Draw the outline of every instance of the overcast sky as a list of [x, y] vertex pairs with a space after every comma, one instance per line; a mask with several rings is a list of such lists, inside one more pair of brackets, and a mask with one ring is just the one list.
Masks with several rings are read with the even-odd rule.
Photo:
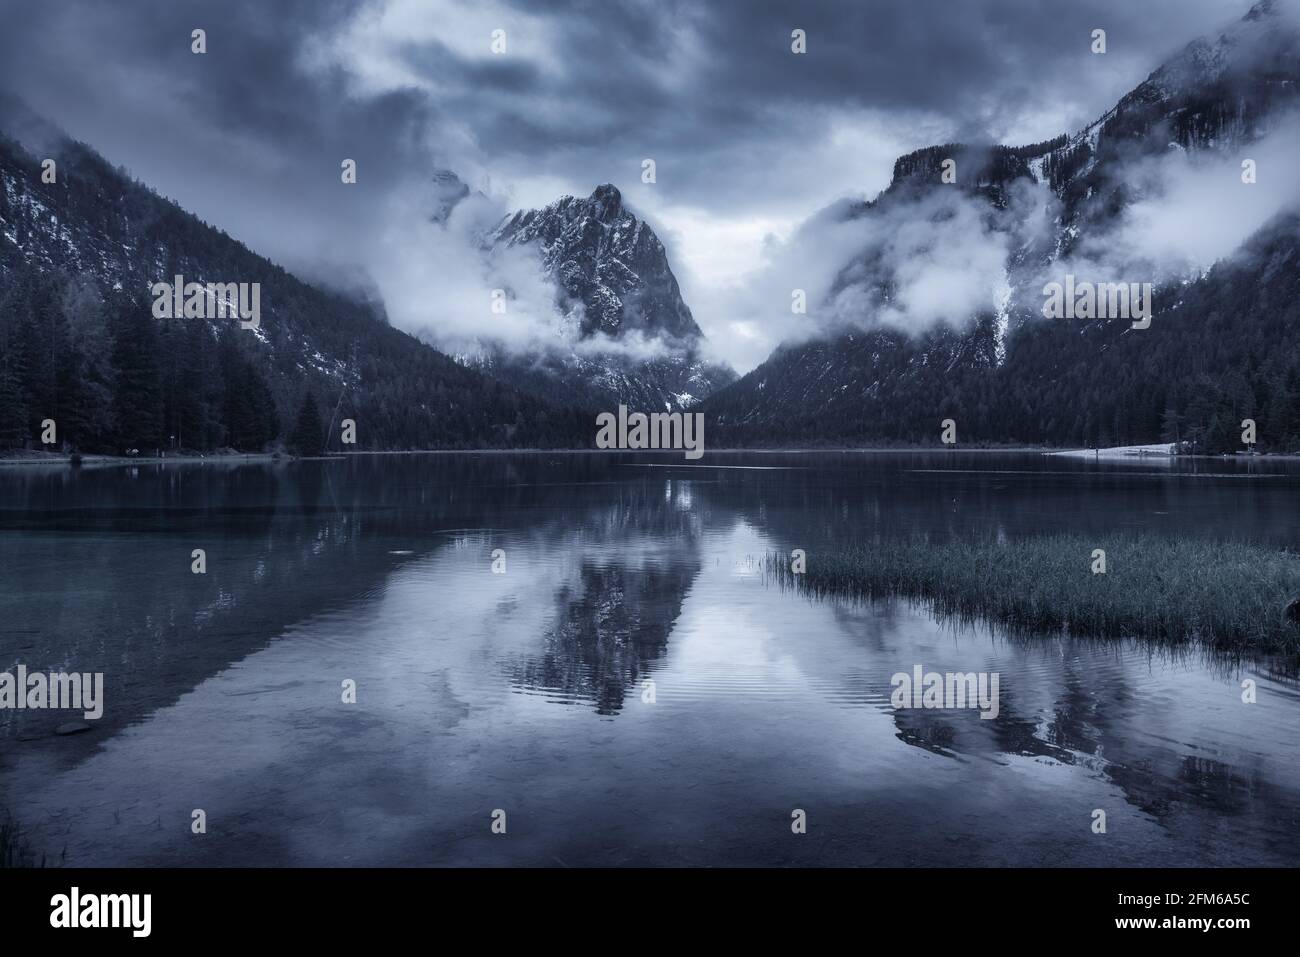
[[[549, 0], [542, 2], [431, 0], [46, 0], [40, 3], [0, 0], [0, 85], [161, 192], [255, 248], [292, 267], [318, 260], [368, 262], [384, 220], [435, 167], [453, 168], [467, 182], [517, 205], [535, 206], [612, 181], [660, 229], [688, 299], [706, 333], [727, 341], [724, 290], [760, 262], [765, 236], [786, 237], [800, 221], [840, 196], [873, 195], [886, 185], [897, 154], [954, 139], [1034, 143], [1090, 122], [1184, 43], [1242, 16], [1250, 0], [708, 0]], [[742, 371], [761, 359], [768, 342], [719, 343]], [[345, 157], [359, 161], [359, 185], [341, 189], [338, 164]], [[191, 54], [191, 30], [207, 30], [208, 54]], [[1108, 53], [1090, 53], [1090, 33], [1107, 29]], [[807, 32], [807, 54], [791, 53], [791, 30]], [[657, 183], [639, 181], [644, 158], [657, 161]], [[494, 30], [505, 30], [506, 53], [491, 52]]]

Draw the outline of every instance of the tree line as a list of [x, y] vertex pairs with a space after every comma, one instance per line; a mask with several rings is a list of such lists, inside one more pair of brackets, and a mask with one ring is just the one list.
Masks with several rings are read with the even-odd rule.
[[[1214, 455], [1248, 450], [1300, 454], [1300, 217], [1284, 215], [1197, 281], [1163, 290], [1150, 329], [1132, 330], [1127, 321], [1079, 322], [1033, 318], [1007, 336], [1004, 361], [998, 362], [993, 316], [983, 316], [968, 330], [937, 329], [917, 338], [895, 330], [855, 331], [836, 338], [784, 347], [757, 369], [703, 403], [713, 445], [842, 445], [939, 444], [941, 419], [954, 418], [960, 444], [1026, 444], [1080, 449], [1176, 441], [1187, 451]], [[1246, 419], [1255, 422], [1255, 444], [1243, 443]]]
[[[113, 289], [104, 296], [94, 280], [27, 267], [10, 273], [0, 294], [0, 448], [38, 448], [105, 453], [216, 450], [260, 451], [275, 441], [290, 438], [304, 442], [293, 451], [319, 453], [321, 440], [307, 441], [307, 433], [287, 433], [267, 377], [239, 347], [237, 324], [217, 329], [205, 322], [153, 319], [147, 298]], [[54, 443], [41, 441], [52, 432], [43, 424], [52, 420]], [[314, 406], [309, 390], [302, 402]]]
[[[58, 447], [89, 452], [259, 450], [272, 447], [311, 452], [317, 419], [322, 433], [334, 413], [355, 420], [357, 450], [589, 446], [592, 434], [590, 417], [561, 402], [532, 395], [467, 368], [387, 323], [372, 307], [352, 297], [312, 286], [134, 180], [85, 145], [66, 140], [58, 147], [58, 179], [44, 183], [39, 159], [0, 135], [0, 448], [43, 447], [41, 422], [55, 420]], [[263, 320], [256, 336], [229, 320], [155, 320], [145, 294], [152, 284], [177, 275], [194, 282], [235, 280], [260, 284]], [[331, 434], [329, 448], [339, 449], [341, 435]]]

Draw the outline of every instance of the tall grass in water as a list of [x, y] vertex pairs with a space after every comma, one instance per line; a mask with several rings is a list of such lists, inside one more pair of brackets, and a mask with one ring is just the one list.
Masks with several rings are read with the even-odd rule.
[[[1019, 632], [1066, 632], [1081, 636], [1139, 638], [1171, 643], [1194, 641], [1222, 650], [1300, 652], [1300, 628], [1286, 619], [1283, 608], [1300, 592], [1300, 555], [1255, 546], [1191, 540], [1129, 537], [1103, 539], [1069, 534], [1004, 541], [985, 540], [930, 543], [920, 538], [885, 540], [872, 544], [808, 553], [806, 574], [794, 575], [787, 554], [768, 554], [767, 570], [780, 580], [816, 594], [867, 597], [904, 596], [929, 600], [939, 615], [964, 620], [987, 619]], [[1099, 547], [1106, 551], [1106, 574], [1092, 574], [1092, 552]]]

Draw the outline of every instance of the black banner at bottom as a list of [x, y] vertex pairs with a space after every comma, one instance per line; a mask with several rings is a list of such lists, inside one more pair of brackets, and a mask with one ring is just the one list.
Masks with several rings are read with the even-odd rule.
[[733, 937], [846, 929], [858, 936], [931, 930], [949, 942], [1040, 940], [1045, 931], [1068, 940], [1103, 938], [1186, 942], [1195, 935], [1224, 945], [1289, 927], [1294, 873], [1284, 870], [1031, 870], [1027, 869], [747, 870], [49, 870], [0, 871], [0, 910], [7, 942], [78, 935], [79, 941], [240, 943], [377, 941], [428, 930], [482, 931], [494, 944], [517, 934], [521, 940], [566, 933], [623, 935], [672, 933], [681, 923]]

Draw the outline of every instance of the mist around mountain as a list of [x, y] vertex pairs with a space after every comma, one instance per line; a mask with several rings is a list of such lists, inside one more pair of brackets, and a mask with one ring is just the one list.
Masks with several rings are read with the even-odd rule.
[[[53, 126], [8, 100], [0, 134], [0, 448], [37, 448], [99, 452], [231, 449], [254, 452], [285, 444], [308, 404], [319, 410], [321, 434], [333, 422], [325, 448], [340, 449], [342, 419], [356, 422], [356, 449], [582, 445], [587, 438], [586, 416], [562, 404], [531, 396], [463, 366], [386, 323], [377, 303], [366, 303], [365, 285], [343, 294], [310, 285], [150, 190], [87, 146], [59, 135]], [[150, 286], [179, 276], [196, 283], [260, 283], [262, 312], [259, 328], [243, 328], [233, 318], [153, 318]], [[55, 182], [44, 182], [42, 161], [55, 158]], [[55, 422], [54, 443], [42, 442], [47, 420]], [[42, 150], [34, 154], [18, 142], [18, 136]]]
[[[808, 221], [765, 276], [756, 277], [752, 293], [784, 306], [794, 284], [807, 287], [808, 314], [786, 314], [787, 341], [764, 363], [704, 403], [716, 440], [732, 444], [819, 444], [938, 443], [943, 418], [956, 421], [959, 443], [1038, 443], [1061, 446], [1109, 446], [1161, 440], [1185, 442], [1202, 451], [1240, 450], [1243, 419], [1256, 420], [1259, 450], [1300, 451], [1300, 353], [1289, 347], [1296, 337], [1300, 187], [1290, 172], [1299, 135], [1300, 26], [1283, 5], [1266, 0], [1220, 34], [1195, 40], [1094, 122], [1077, 132], [1025, 147], [949, 144], [918, 150], [897, 160], [891, 185], [871, 203], [839, 202]], [[1045, 288], [1070, 277], [1090, 284], [1152, 284], [1154, 311], [1149, 328], [1133, 328], [1130, 318], [1044, 318]]]
[[[706, 358], [707, 345], [669, 264], [667, 251], [652, 227], [627, 208], [617, 187], [604, 183], [585, 199], [566, 195], [544, 208], [514, 211], [481, 237], [488, 277], [503, 284], [497, 291], [492, 319], [509, 314], [523, 299], [540, 321], [528, 338], [495, 333], [491, 322], [470, 342], [450, 347], [464, 363], [538, 395], [557, 395], [584, 408], [607, 410], [622, 404], [645, 411], [688, 409], [737, 377], [727, 365]], [[531, 269], [525, 281], [512, 278]]]
[[[1300, 353], [1296, 349], [1300, 180], [1290, 174], [1300, 136], [1300, 25], [1289, 6], [1264, 0], [1237, 23], [1190, 43], [1090, 125], [1026, 147], [953, 143], [919, 149], [896, 160], [891, 185], [871, 201], [841, 200], [815, 214], [788, 240], [770, 244], [767, 268], [751, 277], [736, 311], [766, 315], [785, 343], [741, 379], [719, 361], [684, 297], [663, 242], [610, 183], [537, 209], [512, 210], [489, 188], [473, 188], [450, 169], [432, 168], [365, 265], [282, 268], [160, 196], [48, 121], [6, 99], [0, 113], [0, 447], [99, 451], [293, 448], [306, 409], [315, 408], [327, 449], [338, 449], [338, 422], [355, 421], [358, 449], [591, 446], [593, 414], [623, 404], [641, 411], [697, 409], [706, 413], [711, 445], [934, 444], [944, 419], [955, 420], [958, 443], [1100, 446], [1172, 441], [1200, 451], [1240, 450], [1245, 420], [1254, 421], [1259, 451], [1300, 451]], [[258, 283], [265, 312], [256, 330], [225, 319], [154, 319], [149, 312], [151, 286], [178, 276], [196, 283]], [[1131, 316], [1044, 317], [1045, 290], [1075, 284], [1151, 290], [1149, 325], [1138, 327]], [[57, 422], [57, 442], [41, 442], [46, 420]], [[57, 160], [57, 177], [47, 181], [43, 160]]]

